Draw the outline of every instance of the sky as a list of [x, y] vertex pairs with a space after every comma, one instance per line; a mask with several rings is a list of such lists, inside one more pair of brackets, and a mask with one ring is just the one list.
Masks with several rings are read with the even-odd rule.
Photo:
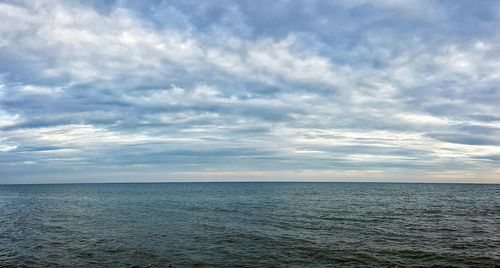
[[293, 0], [203, 1], [187, 0], [155, 1], [0, 1], [0, 183], [14, 183], [250, 180], [255, 181], [394, 181], [500, 183], [500, 1], [436, 1], [364, 0], [340, 1]]

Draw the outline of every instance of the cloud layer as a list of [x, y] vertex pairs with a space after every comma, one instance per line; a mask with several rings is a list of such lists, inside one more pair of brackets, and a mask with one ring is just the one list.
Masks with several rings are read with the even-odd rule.
[[500, 182], [500, 31], [500, 3], [496, 1], [422, 1], [416, 2], [380, 0], [374, 1], [159, 1], [145, 3], [134, 1], [77, 2], [57, 1], [0, 1], [0, 179], [0, 183], [66, 181], [102, 181], [255, 179], [439, 181]]

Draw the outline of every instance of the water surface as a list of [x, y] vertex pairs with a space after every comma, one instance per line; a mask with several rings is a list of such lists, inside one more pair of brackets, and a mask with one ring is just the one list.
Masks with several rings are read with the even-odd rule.
[[339, 183], [146, 183], [136, 184], [0, 185], [0, 266], [61, 267], [73, 266], [90, 267], [292, 267], [348, 267], [399, 266], [498, 267], [500, 260], [500, 185], [429, 184]]

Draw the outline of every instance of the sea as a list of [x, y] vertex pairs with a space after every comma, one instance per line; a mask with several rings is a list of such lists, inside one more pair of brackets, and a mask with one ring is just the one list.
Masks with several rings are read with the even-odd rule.
[[500, 267], [500, 185], [468, 184], [355, 183], [236, 182], [232, 183], [163, 183], [0, 185], [0, 267]]

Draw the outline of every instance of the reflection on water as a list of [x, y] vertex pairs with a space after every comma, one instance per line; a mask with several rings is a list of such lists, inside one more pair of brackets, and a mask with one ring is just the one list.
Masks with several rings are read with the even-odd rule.
[[409, 265], [494, 267], [500, 263], [500, 185], [329, 183], [166, 183], [162, 184], [79, 184], [57, 185], [20, 185], [0, 186], [0, 266], [87, 266], [210, 267], [246, 267], [405, 266]]

